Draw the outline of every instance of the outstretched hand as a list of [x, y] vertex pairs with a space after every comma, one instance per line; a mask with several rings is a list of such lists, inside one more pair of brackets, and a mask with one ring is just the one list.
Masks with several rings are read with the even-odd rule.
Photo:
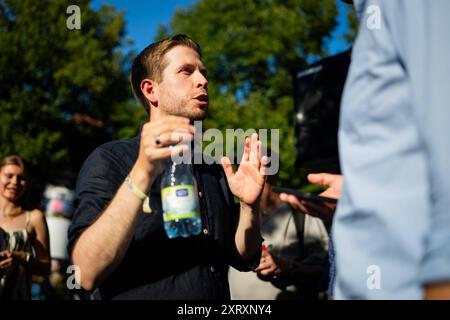
[[[280, 193], [280, 199], [290, 204], [292, 207], [301, 212], [321, 219], [328, 223], [331, 223], [333, 218], [336, 207], [336, 204], [314, 202], [314, 201], [304, 199], [300, 199], [295, 196], [284, 193]], [[323, 196], [338, 199], [340, 196], [342, 189], [344, 177], [341, 175], [322, 173], [317, 174], [309, 174], [308, 179], [311, 183], [329, 187], [319, 195]]]
[[246, 138], [245, 142], [244, 151], [240, 164], [237, 171], [233, 172], [232, 166], [230, 160], [226, 157], [221, 158], [221, 163], [227, 178], [229, 186], [233, 194], [240, 199], [240, 201], [250, 206], [254, 205], [258, 200], [263, 189], [265, 180], [264, 171], [268, 163], [267, 157], [261, 158], [261, 140], [260, 142], [258, 136], [255, 132], [250, 138]]

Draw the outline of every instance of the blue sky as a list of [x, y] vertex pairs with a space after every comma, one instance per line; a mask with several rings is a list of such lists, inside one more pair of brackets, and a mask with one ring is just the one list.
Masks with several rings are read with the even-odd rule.
[[132, 47], [138, 51], [138, 52], [154, 41], [159, 23], [168, 23], [171, 19], [177, 7], [186, 7], [197, 1], [195, 0], [92, 0], [92, 6], [96, 11], [103, 4], [111, 4], [121, 11], [126, 11], [125, 17], [126, 21], [126, 36], [134, 41], [134, 45]]
[[[111, 4], [121, 11], [126, 11], [125, 17], [126, 21], [126, 29], [127, 37], [132, 39], [135, 43], [130, 47], [138, 52], [154, 41], [159, 23], [168, 23], [171, 19], [177, 7], [185, 8], [198, 0], [92, 0], [92, 6], [96, 11], [103, 3]], [[328, 45], [331, 55], [345, 50], [348, 46], [338, 37], [346, 31], [347, 26], [345, 23], [345, 16], [348, 6], [344, 4], [339, 0], [336, 0], [340, 10], [340, 14], [338, 20], [339, 24], [338, 28], [334, 31], [333, 36]]]

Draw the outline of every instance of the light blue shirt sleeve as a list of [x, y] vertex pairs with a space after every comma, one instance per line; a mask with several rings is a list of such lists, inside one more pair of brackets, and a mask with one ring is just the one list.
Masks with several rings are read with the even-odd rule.
[[[450, 33], [450, 0], [434, 0], [432, 1], [420, 1], [421, 7], [416, 4], [416, 10], [411, 11], [407, 16], [404, 24], [397, 23], [393, 33], [394, 40], [398, 43], [399, 53], [408, 71], [413, 94], [412, 99], [421, 138], [423, 142], [427, 166], [429, 187], [430, 219], [426, 237], [425, 250], [420, 276], [423, 283], [430, 283], [444, 281], [450, 281]], [[408, 10], [409, 1], [401, 1], [394, 10]]]
[[450, 18], [450, 0], [418, 0], [372, 1], [356, 0], [355, 5], [360, 15], [360, 29], [353, 49], [351, 65], [342, 100], [339, 144], [342, 169], [345, 177], [344, 188], [338, 207], [333, 228], [333, 238], [336, 249], [337, 274], [335, 288], [335, 298], [384, 299], [418, 299], [423, 297], [423, 284], [450, 280]]

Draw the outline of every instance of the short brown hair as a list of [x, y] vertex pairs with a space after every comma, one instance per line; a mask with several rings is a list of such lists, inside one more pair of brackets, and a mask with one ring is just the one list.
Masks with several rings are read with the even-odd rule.
[[150, 106], [146, 98], [140, 88], [141, 82], [146, 78], [159, 82], [162, 80], [162, 75], [163, 71], [167, 65], [165, 55], [168, 51], [177, 46], [185, 46], [194, 50], [201, 56], [201, 50], [199, 44], [185, 34], [179, 34], [168, 38], [161, 40], [150, 45], [140, 52], [138, 56], [133, 61], [130, 79], [134, 95], [136, 98], [145, 109], [148, 114], [150, 113]]

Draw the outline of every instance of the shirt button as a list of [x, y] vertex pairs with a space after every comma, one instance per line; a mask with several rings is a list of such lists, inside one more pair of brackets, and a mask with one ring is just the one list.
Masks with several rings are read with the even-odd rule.
[[215, 272], [215, 268], [212, 266], [211, 268], [210, 266], [210, 270], [213, 274]]
[[209, 233], [207, 229], [205, 229], [207, 228], [203, 229], [203, 233], [206, 235]]
[[201, 191], [199, 191], [198, 195], [199, 193], [199, 197], [203, 197], [203, 195]]

